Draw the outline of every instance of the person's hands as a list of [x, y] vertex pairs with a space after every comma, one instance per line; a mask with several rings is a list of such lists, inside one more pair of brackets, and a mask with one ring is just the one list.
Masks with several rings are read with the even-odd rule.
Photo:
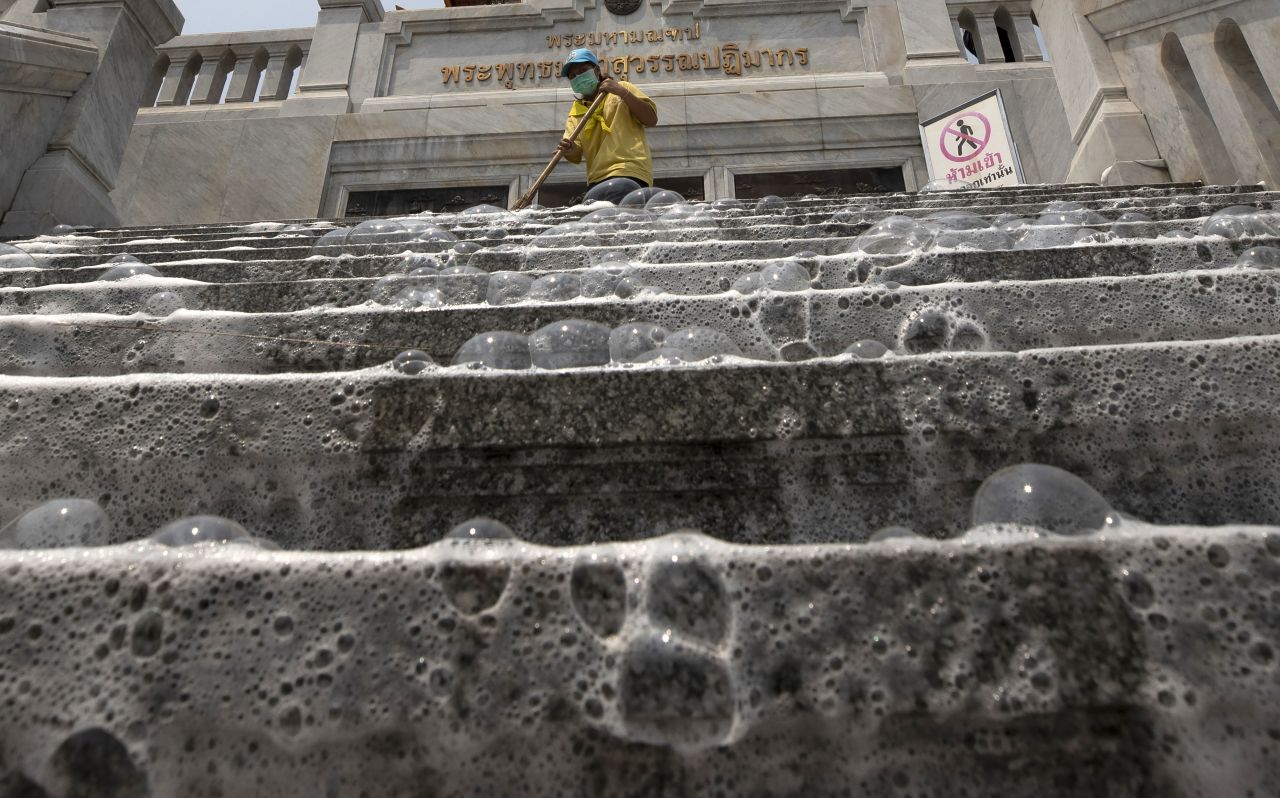
[[577, 144], [566, 138], [561, 140], [557, 149], [565, 155], [572, 156], [578, 148]]
[[627, 93], [626, 89], [619, 84], [614, 78], [606, 78], [599, 83], [598, 91], [615, 95], [623, 98]]

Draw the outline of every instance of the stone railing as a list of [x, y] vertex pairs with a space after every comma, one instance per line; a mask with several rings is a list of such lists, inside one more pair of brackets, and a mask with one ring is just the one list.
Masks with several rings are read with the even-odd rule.
[[1047, 57], [1041, 46], [1038, 33], [1038, 25], [1029, 0], [948, 0], [947, 4], [952, 18], [952, 26], [962, 52], [969, 54], [971, 61], [984, 64], [1046, 61]]
[[287, 99], [293, 91], [298, 73], [306, 59], [314, 32], [313, 27], [279, 30], [185, 36], [177, 37], [159, 48], [151, 92], [144, 99], [143, 106], [214, 105], [224, 103], [247, 103]]

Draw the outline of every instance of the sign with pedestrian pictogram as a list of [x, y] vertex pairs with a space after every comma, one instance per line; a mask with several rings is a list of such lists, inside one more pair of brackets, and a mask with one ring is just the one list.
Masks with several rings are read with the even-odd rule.
[[998, 89], [959, 107], [921, 123], [920, 128], [931, 181], [945, 181], [956, 188], [1023, 185], [1024, 180], [1014, 141], [1009, 129], [1003, 101]]

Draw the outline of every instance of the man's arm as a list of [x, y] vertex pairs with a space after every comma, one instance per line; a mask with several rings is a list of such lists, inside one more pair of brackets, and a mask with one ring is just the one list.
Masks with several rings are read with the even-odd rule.
[[563, 137], [557, 148], [563, 154], [565, 159], [572, 163], [577, 164], [581, 163], [584, 156], [583, 148], [576, 142], [570, 142], [569, 138], [581, 119], [581, 116], [570, 116], [567, 122]]
[[619, 97], [624, 103], [634, 118], [644, 127], [652, 127], [657, 125], [658, 117], [655, 108], [648, 102], [637, 96], [613, 78], [607, 78], [600, 83], [599, 90]]

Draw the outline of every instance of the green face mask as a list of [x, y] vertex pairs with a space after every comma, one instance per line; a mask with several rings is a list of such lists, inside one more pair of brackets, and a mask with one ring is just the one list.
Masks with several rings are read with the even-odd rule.
[[594, 71], [587, 71], [573, 78], [570, 83], [571, 89], [580, 99], [588, 97], [595, 93], [599, 85], [599, 81]]

